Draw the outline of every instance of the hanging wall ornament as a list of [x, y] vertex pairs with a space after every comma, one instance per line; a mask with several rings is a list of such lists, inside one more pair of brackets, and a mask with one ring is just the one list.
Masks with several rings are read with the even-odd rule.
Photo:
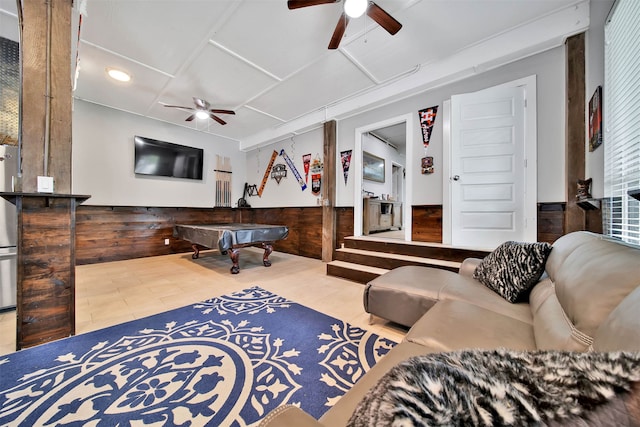
[[280, 154], [284, 159], [293, 173], [296, 179], [301, 187], [301, 190], [304, 191], [307, 187], [300, 174], [295, 166], [293, 162], [290, 158], [286, 153], [284, 149], [281, 149]]
[[276, 180], [277, 184], [279, 184], [282, 178], [286, 178], [287, 174], [286, 165], [284, 164], [275, 164], [272, 169], [271, 174], [271, 178]]
[[267, 181], [269, 177], [269, 173], [271, 170], [278, 153], [274, 150], [272, 154], [271, 158], [265, 171], [260, 187], [258, 191], [258, 196], [261, 197], [265, 186]]
[[311, 159], [311, 155], [310, 153], [302, 156], [304, 169], [305, 177], [305, 182], [308, 183], [308, 179], [310, 166]]
[[419, 111], [419, 117], [423, 138], [423, 142], [425, 149], [428, 147], [433, 127], [436, 117], [438, 106], [434, 106]]
[[433, 161], [433, 157], [429, 156], [428, 156], [421, 158], [421, 170], [422, 174], [431, 174], [434, 172]]
[[350, 162], [352, 154], [352, 150], [341, 151], [341, 158], [343, 173], [345, 184], [347, 186], [348, 174], [350, 166]]

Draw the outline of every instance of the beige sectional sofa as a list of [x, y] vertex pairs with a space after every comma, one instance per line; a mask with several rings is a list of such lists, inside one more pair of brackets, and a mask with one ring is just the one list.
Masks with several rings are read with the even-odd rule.
[[342, 426], [346, 424], [357, 405], [378, 380], [395, 365], [413, 356], [472, 348], [530, 350], [547, 349], [584, 352], [593, 351], [607, 352], [620, 350], [640, 352], [640, 249], [616, 242], [600, 235], [586, 232], [575, 232], [559, 238], [554, 244], [545, 266], [545, 272], [529, 294], [528, 302], [510, 303], [474, 279], [472, 275], [480, 260], [466, 259], [458, 273], [424, 267], [408, 266], [395, 269], [368, 283], [364, 292], [365, 308], [368, 312], [411, 327], [405, 338], [362, 378], [330, 409], [319, 420], [315, 420], [296, 407], [290, 406], [278, 408], [266, 417], [261, 426]]

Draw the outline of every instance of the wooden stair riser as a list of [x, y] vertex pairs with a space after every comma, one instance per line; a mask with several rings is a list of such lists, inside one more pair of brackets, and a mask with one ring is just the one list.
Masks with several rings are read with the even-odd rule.
[[456, 272], [458, 271], [458, 267], [437, 265], [428, 263], [428, 261], [423, 262], [419, 261], [414, 261], [398, 258], [393, 258], [376, 256], [375, 253], [369, 254], [358, 254], [347, 252], [336, 251], [335, 258], [337, 260], [363, 265], [387, 269], [391, 269], [403, 266], [409, 266], [409, 265], [430, 267], [443, 269]]
[[468, 249], [445, 247], [414, 245], [416, 244], [400, 242], [385, 242], [347, 238], [344, 242], [345, 248], [382, 252], [389, 254], [407, 255], [448, 261], [461, 262], [467, 258], [484, 258], [489, 252], [487, 251]]

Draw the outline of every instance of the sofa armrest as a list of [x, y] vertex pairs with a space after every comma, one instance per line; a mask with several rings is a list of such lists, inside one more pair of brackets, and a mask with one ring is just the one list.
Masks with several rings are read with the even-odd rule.
[[322, 427], [322, 424], [298, 407], [293, 405], [284, 405], [273, 410], [260, 422], [259, 427]]
[[473, 274], [476, 268], [482, 261], [482, 259], [476, 258], [466, 258], [462, 263], [459, 269], [459, 274], [465, 276], [469, 277], [473, 277]]

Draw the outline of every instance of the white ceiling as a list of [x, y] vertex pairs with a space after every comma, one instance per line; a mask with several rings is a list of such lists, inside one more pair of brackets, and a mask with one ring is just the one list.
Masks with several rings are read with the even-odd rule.
[[[331, 51], [326, 48], [342, 9], [342, 3], [288, 10], [286, 0], [88, 0], [75, 2], [83, 16], [78, 49], [80, 61], [75, 98], [191, 128], [237, 141], [241, 149], [249, 149], [318, 126], [326, 119], [346, 117], [401, 96], [496, 66], [561, 44], [566, 36], [582, 31], [589, 25], [588, 0], [376, 0], [378, 4], [404, 25], [394, 37], [365, 16], [351, 21], [338, 50]], [[192, 96], [206, 99], [216, 108], [235, 110], [236, 115], [220, 116], [229, 123], [223, 127], [210, 119], [185, 122], [188, 112], [164, 107], [162, 103], [192, 106]], [[106, 67], [122, 68], [134, 77], [130, 83], [117, 83], [106, 77]], [[15, 13], [15, 0], [0, 0], [0, 17], [2, 24]]]

